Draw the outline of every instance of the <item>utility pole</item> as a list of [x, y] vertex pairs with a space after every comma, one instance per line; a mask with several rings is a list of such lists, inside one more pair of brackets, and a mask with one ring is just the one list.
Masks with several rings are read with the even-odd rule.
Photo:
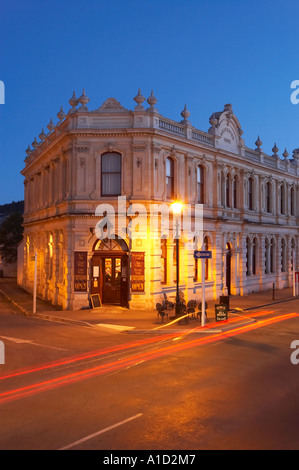
[[34, 279], [33, 296], [33, 315], [36, 314], [36, 300], [37, 282], [37, 252], [35, 252], [34, 261]]

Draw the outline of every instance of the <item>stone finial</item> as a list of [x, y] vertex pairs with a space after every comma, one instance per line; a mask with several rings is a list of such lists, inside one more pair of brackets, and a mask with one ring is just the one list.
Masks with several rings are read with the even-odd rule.
[[286, 161], [289, 155], [289, 152], [288, 154], [286, 147], [285, 150], [282, 155], [283, 155], [283, 156]]
[[42, 129], [41, 133], [39, 135], [40, 140], [43, 142], [46, 138], [46, 134], [44, 133], [44, 129]]
[[212, 128], [215, 128], [218, 122], [217, 117], [216, 119], [215, 113], [213, 113], [209, 120], [210, 125], [211, 123]]
[[261, 142], [259, 135], [255, 143], [256, 147], [256, 148], [255, 150], [259, 152], [261, 151], [262, 141]]
[[183, 121], [180, 121], [184, 124], [189, 124], [188, 117], [189, 119], [190, 113], [187, 108], [186, 103], [182, 112], [181, 113], [182, 118], [183, 116]]
[[76, 109], [75, 109], [78, 104], [79, 104], [79, 100], [77, 99], [75, 95], [75, 91], [73, 91], [73, 96], [70, 98], [69, 103], [70, 104], [72, 108], [69, 112], [72, 113], [76, 112]]
[[232, 105], [230, 104], [225, 104], [224, 107], [224, 112], [230, 112], [228, 113], [233, 114]]
[[276, 145], [276, 144], [275, 142], [273, 149], [272, 147], [273, 155], [271, 156], [276, 157], [278, 157], [278, 155], [277, 155], [279, 150]]
[[145, 100], [145, 98], [141, 93], [141, 91], [139, 87], [138, 94], [133, 98], [137, 105], [134, 109], [136, 111], [144, 111], [144, 106], [143, 108], [142, 104]]
[[63, 110], [63, 107], [61, 106], [60, 110], [57, 114], [57, 116], [60, 122], [61, 121], [66, 117], [66, 115]]
[[147, 101], [150, 106], [151, 107], [147, 109], [147, 111], [152, 112], [158, 112], [156, 108], [155, 107], [156, 102], [157, 104], [157, 100], [153, 93], [153, 90], [151, 90], [151, 94], [149, 98], [148, 97]]
[[51, 117], [49, 124], [47, 126], [48, 129], [51, 133], [55, 128], [55, 126], [52, 120], [52, 119]]
[[26, 152], [27, 156], [31, 156], [29, 155], [33, 152], [32, 151], [30, 147], [30, 145], [28, 145], [28, 146], [25, 152]]
[[34, 140], [32, 143], [33, 148], [36, 149], [38, 146], [39, 145], [37, 141], [36, 136]]
[[85, 91], [85, 90], [84, 88], [82, 94], [78, 100], [81, 105], [81, 108], [78, 108], [82, 111], [85, 110], [83, 111], [88, 111], [88, 107], [87, 109], [86, 104], [91, 100], [86, 96]]
[[299, 159], [299, 148], [295, 149], [293, 151], [293, 157], [297, 162]]

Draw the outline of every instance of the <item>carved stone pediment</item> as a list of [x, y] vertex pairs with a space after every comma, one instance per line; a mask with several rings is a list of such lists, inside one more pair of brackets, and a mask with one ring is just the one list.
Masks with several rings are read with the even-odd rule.
[[125, 108], [114, 98], [108, 98], [100, 107], [96, 112], [107, 112], [111, 113], [126, 112], [130, 112]]

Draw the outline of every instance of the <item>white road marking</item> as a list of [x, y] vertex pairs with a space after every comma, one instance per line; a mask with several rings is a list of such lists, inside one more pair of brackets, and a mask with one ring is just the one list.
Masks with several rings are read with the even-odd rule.
[[121, 331], [132, 330], [136, 328], [134, 327], [126, 326], [122, 325], [99, 323], [95, 325], [101, 329], [108, 330]]
[[85, 437], [70, 444], [59, 449], [60, 450], [65, 450], [69, 449], [100, 435], [109, 431], [125, 424], [133, 420], [142, 416], [142, 413], [139, 413], [135, 415], [122, 421], [110, 426], [103, 429], [95, 433], [89, 435]]
[[59, 350], [64, 351], [66, 350], [61, 348], [45, 345], [39, 344], [32, 341], [33, 340], [29, 340], [18, 338], [8, 337], [4, 336], [0, 336], [2, 339], [13, 342], [19, 344], [26, 343], [41, 347], [42, 347]]

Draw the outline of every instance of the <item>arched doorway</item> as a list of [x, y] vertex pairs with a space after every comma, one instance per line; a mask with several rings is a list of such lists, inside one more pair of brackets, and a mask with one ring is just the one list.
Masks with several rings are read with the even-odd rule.
[[115, 236], [115, 239], [98, 240], [95, 244], [91, 261], [91, 294], [99, 294], [103, 304], [113, 304], [128, 307], [129, 290], [128, 273], [129, 266], [128, 253], [128, 246], [124, 240]]
[[227, 295], [230, 295], [231, 293], [231, 247], [230, 243], [226, 243], [226, 248], [225, 252], [226, 260], [225, 266], [226, 272], [225, 271], [226, 284], [225, 286], [227, 290]]

